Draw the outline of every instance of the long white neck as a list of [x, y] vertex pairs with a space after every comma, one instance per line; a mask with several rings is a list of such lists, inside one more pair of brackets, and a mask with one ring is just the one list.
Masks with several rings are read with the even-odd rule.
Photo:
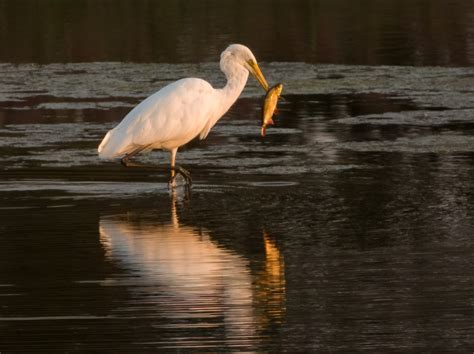
[[221, 62], [221, 69], [226, 76], [227, 80], [227, 84], [221, 89], [216, 90], [218, 97], [220, 101], [220, 105], [219, 118], [229, 110], [229, 109], [235, 102], [240, 95], [244, 88], [246, 84], [249, 74], [248, 70], [241, 65], [231, 61], [226, 62]]

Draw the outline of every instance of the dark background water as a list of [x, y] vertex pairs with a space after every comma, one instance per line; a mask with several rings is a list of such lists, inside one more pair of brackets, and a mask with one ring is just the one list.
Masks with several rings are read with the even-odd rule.
[[222, 50], [230, 43], [246, 43], [262, 61], [298, 61], [327, 63], [364, 64], [470, 66], [474, 65], [474, 5], [472, 1], [458, 0], [361, 0], [357, 1], [331, 0], [258, 0], [190, 1], [168, 0], [102, 0], [98, 1], [80, 0], [71, 1], [45, 0], [1, 0], [0, 8], [0, 61], [49, 63], [54, 62], [124, 61], [143, 62], [192, 62], [215, 61]]
[[[466, 1], [68, 1], [0, 0], [0, 257], [0, 352], [66, 352], [99, 351], [130, 352], [186, 350], [268, 352], [387, 351], [471, 352], [474, 345], [474, 241], [474, 2]], [[255, 52], [270, 83], [284, 81], [286, 98], [265, 140], [259, 137], [261, 91], [251, 80], [242, 96], [204, 141], [194, 141], [179, 152], [177, 160], [191, 171], [195, 183], [189, 195], [181, 187], [173, 194], [167, 189], [167, 153], [157, 153], [142, 157], [142, 161], [162, 167], [126, 169], [116, 163], [99, 161], [95, 150], [102, 137], [138, 102], [171, 81], [184, 76], [204, 77], [218, 87], [224, 84], [217, 63], [220, 51], [232, 42], [244, 42]]]

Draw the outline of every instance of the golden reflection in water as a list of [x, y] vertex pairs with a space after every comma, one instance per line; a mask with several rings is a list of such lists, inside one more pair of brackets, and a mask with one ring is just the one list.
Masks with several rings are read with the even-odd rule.
[[235, 252], [219, 245], [211, 239], [209, 231], [179, 224], [176, 195], [173, 192], [171, 206], [171, 223], [160, 224], [144, 220], [132, 214], [101, 218], [99, 228], [101, 242], [106, 252], [106, 257], [127, 270], [136, 282], [131, 291], [138, 291], [148, 304], [152, 298], [156, 301], [156, 311], [171, 323], [176, 320], [189, 319], [186, 328], [223, 327], [225, 332], [225, 341], [234, 345], [236, 340], [240, 344], [253, 345], [258, 336], [257, 331], [264, 329], [271, 324], [280, 324], [285, 311], [285, 287], [283, 258], [271, 237], [264, 230], [263, 237], [265, 253], [262, 270], [252, 273], [248, 260]]
[[265, 250], [265, 264], [264, 269], [257, 278], [257, 290], [254, 294], [258, 304], [257, 309], [261, 310], [259, 321], [262, 324], [266, 324], [271, 321], [275, 323], [281, 323], [285, 312], [286, 295], [285, 286], [284, 259], [271, 236], [264, 230], [263, 235]]

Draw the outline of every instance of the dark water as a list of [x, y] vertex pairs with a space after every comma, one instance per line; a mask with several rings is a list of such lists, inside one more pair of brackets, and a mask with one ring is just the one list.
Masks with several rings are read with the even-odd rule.
[[[444, 2], [362, 1], [351, 7], [347, 2], [296, 2], [293, 8], [285, 2], [228, 2], [243, 14], [234, 16], [235, 29], [221, 18], [223, 7], [212, 2], [190, 5], [183, 2], [0, 1], [0, 43], [10, 43], [10, 51], [0, 51], [0, 202], [0, 352], [76, 352], [91, 351], [142, 352], [187, 350], [252, 352], [387, 351], [471, 352], [474, 344], [474, 181], [474, 91], [472, 3], [452, 1], [448, 12]], [[270, 82], [284, 81], [285, 99], [266, 139], [259, 138], [260, 90], [252, 79], [234, 107], [204, 141], [194, 141], [178, 152], [178, 162], [190, 169], [195, 182], [189, 194], [181, 187], [174, 194], [168, 190], [167, 153], [155, 152], [140, 159], [161, 168], [126, 168], [97, 160], [96, 149], [105, 132], [117, 123], [136, 103], [165, 84], [183, 76], [202, 76], [217, 86], [224, 84], [216, 62], [221, 46], [232, 38], [246, 39], [263, 55], [262, 69]], [[19, 42], [14, 19], [26, 16], [37, 19], [22, 29], [37, 26], [33, 48]], [[348, 40], [361, 51], [343, 50], [348, 57], [321, 50], [321, 37], [334, 47]], [[145, 12], [148, 19], [123, 38], [123, 15], [136, 24]], [[151, 44], [165, 32], [173, 53]], [[259, 18], [244, 15], [271, 7], [272, 13]], [[319, 39], [314, 47], [300, 47], [311, 34]], [[165, 8], [172, 16], [165, 22], [153, 21]], [[266, 35], [285, 44], [285, 53], [266, 40]], [[346, 34], [353, 31], [356, 14], [363, 15], [354, 38]], [[147, 34], [134, 51], [130, 44], [142, 33]], [[195, 12], [222, 25], [214, 28]], [[266, 26], [261, 38], [249, 35], [262, 28]], [[444, 67], [399, 66], [437, 64]]]
[[474, 2], [470, 0], [281, 0], [217, 0], [195, 1], [171, 0], [0, 0], [0, 62], [70, 62], [115, 61], [186, 63], [213, 61], [229, 43], [245, 43], [254, 50], [261, 61], [296, 61], [349, 64], [360, 64], [474, 66]]

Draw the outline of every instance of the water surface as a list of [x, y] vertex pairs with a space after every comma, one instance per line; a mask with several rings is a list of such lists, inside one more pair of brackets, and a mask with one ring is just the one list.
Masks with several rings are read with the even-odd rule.
[[122, 0], [93, 2], [86, 0], [1, 0], [0, 5], [0, 48], [0, 62], [93, 62], [98, 61], [183, 63], [214, 61], [229, 43], [245, 43], [254, 50], [260, 60], [271, 61], [299, 61], [325, 63], [375, 65], [415, 65], [474, 66], [474, 2], [464, 0], [363, 0], [355, 2], [340, 0], [238, 0], [181, 1], [177, 0]]
[[217, 86], [223, 83], [216, 64], [142, 64], [96, 63], [90, 64], [2, 65], [0, 167], [1, 225], [0, 250], [2, 311], [0, 321], [3, 350], [49, 351], [191, 349], [257, 351], [405, 349], [414, 350], [467, 349], [472, 344], [473, 242], [474, 105], [471, 84], [474, 73], [470, 68], [434, 68], [316, 65], [297, 63], [263, 63], [263, 69], [271, 81], [285, 81], [286, 98], [265, 140], [259, 137], [258, 119], [262, 94], [252, 81], [241, 98], [205, 141], [192, 142], [178, 154], [178, 161], [192, 171], [195, 183], [190, 193], [168, 191], [168, 154], [156, 152], [140, 159], [162, 167], [129, 169], [97, 160], [96, 148], [104, 133], [148, 92], [188, 71], [207, 78]]
[[[0, 47], [0, 89], [0, 352], [73, 352], [96, 351], [132, 352], [189, 350], [255, 352], [386, 351], [471, 352], [473, 347], [474, 240], [474, 132], [473, 5], [468, 1], [342, 1], [217, 2], [143, 1], [0, 1]], [[178, 152], [178, 162], [191, 171], [194, 181], [192, 191], [168, 191], [168, 154], [160, 151], [139, 158], [150, 167], [126, 169], [116, 162], [99, 161], [96, 150], [101, 138], [137, 103], [168, 83], [185, 76], [203, 77], [217, 87], [225, 84], [217, 62], [220, 51], [230, 42], [245, 42], [256, 52], [269, 83], [283, 82], [285, 98], [265, 140], [258, 135], [262, 91], [252, 79], [240, 98], [204, 141], [193, 141]]]

